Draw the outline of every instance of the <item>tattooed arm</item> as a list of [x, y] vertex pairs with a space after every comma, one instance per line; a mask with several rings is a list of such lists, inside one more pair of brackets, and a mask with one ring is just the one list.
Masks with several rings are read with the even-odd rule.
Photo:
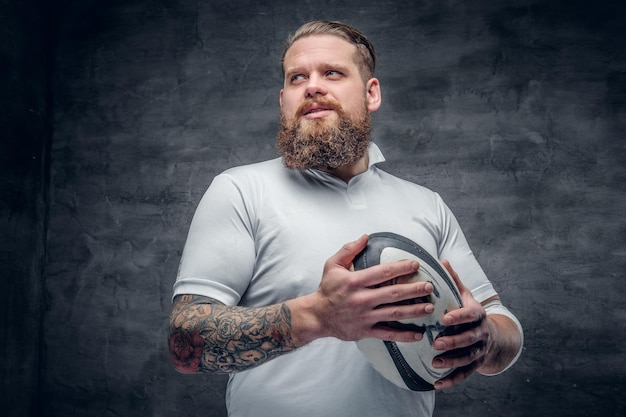
[[290, 333], [291, 320], [289, 308], [283, 303], [262, 308], [228, 307], [211, 298], [193, 295], [180, 295], [175, 297], [170, 322], [170, 336], [169, 340], [170, 354], [176, 370], [183, 373], [211, 372], [218, 373], [231, 373], [241, 371], [258, 365], [279, 355], [292, 351], [295, 347], [291, 340]]
[[176, 370], [185, 373], [211, 372], [218, 373], [233, 373], [252, 368], [304, 345], [318, 338], [333, 337], [343, 340], [357, 340], [368, 337], [401, 342], [413, 342], [422, 339], [422, 333], [416, 330], [391, 328], [380, 324], [390, 321], [423, 316], [433, 311], [433, 304], [425, 303], [394, 305], [399, 301], [426, 296], [434, 290], [431, 284], [424, 282], [377, 287], [381, 283], [416, 271], [419, 265], [414, 261], [402, 261], [375, 266], [359, 271], [350, 271], [352, 260], [367, 244], [367, 235], [358, 240], [347, 244], [326, 262], [321, 282], [316, 292], [267, 307], [256, 307], [226, 306], [211, 298], [195, 295], [176, 295], [170, 319], [169, 349]]

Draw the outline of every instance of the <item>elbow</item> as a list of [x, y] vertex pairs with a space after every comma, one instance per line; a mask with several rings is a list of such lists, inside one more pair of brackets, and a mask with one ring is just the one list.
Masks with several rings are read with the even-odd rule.
[[195, 367], [185, 365], [181, 365], [174, 363], [174, 368], [178, 373], [183, 374], [189, 375], [190, 374], [196, 374], [200, 373], [198, 368], [193, 368]]
[[171, 334], [169, 338], [169, 349], [170, 357], [176, 371], [183, 374], [195, 374], [201, 372], [201, 361], [204, 345], [204, 340], [196, 333], [190, 333], [182, 331], [178, 331]]

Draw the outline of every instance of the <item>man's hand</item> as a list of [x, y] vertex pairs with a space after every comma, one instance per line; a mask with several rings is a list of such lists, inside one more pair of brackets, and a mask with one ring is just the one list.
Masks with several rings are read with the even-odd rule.
[[415, 273], [419, 267], [419, 262], [409, 260], [383, 264], [358, 271], [351, 270], [353, 258], [367, 245], [367, 236], [363, 236], [357, 240], [345, 245], [325, 263], [323, 275], [319, 288], [315, 293], [286, 302], [292, 312], [292, 337], [296, 345], [302, 345], [320, 337], [335, 337], [342, 340], [357, 340], [365, 338], [376, 338], [384, 340], [403, 342], [413, 342], [422, 339], [423, 333], [416, 329], [394, 329], [381, 323], [425, 316], [433, 312], [433, 305], [429, 303], [421, 303], [405, 305], [393, 304], [400, 301], [427, 296], [434, 290], [432, 284], [425, 282], [377, 286], [394, 278]]
[[[433, 360], [433, 366], [437, 368], [457, 368], [452, 374], [435, 383], [435, 389], [443, 389], [451, 387], [465, 380], [474, 372], [493, 373], [501, 371], [515, 356], [521, 342], [521, 337], [516, 326], [508, 317], [500, 315], [488, 316], [481, 303], [474, 299], [470, 291], [461, 281], [448, 261], [441, 261], [455, 281], [460, 292], [463, 304], [462, 308], [450, 312], [443, 317], [444, 325], [449, 326], [450, 333], [440, 337], [436, 340], [433, 346], [436, 350], [446, 351]], [[485, 303], [497, 297], [485, 300]]]

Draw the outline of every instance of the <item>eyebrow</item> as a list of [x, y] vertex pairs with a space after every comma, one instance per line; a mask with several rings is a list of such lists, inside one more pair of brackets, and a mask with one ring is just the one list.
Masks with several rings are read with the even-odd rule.
[[284, 71], [285, 77], [285, 78], [294, 74], [302, 72], [301, 67], [294, 67], [287, 69]]

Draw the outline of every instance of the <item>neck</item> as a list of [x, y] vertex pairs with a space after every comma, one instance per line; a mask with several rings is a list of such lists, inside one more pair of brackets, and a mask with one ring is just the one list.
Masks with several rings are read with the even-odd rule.
[[347, 183], [354, 177], [368, 170], [369, 166], [369, 156], [367, 152], [364, 156], [354, 163], [349, 165], [344, 166], [334, 169], [324, 169], [323, 171], [335, 176]]

